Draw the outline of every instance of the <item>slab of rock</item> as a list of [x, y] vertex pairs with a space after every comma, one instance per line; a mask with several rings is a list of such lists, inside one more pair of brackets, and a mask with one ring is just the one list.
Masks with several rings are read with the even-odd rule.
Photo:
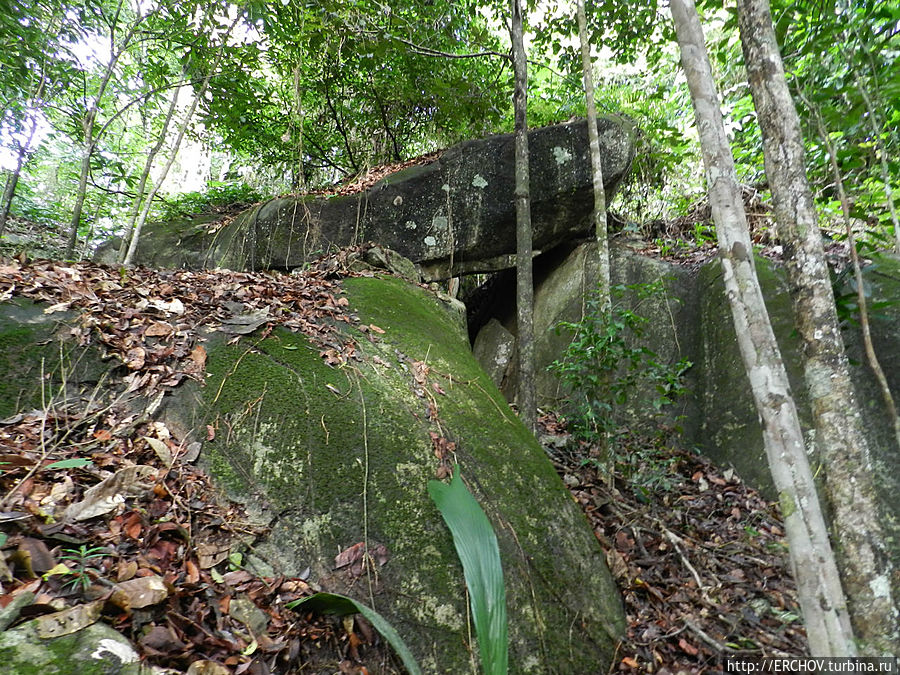
[[[253, 207], [219, 230], [213, 231], [208, 224], [150, 224], [145, 230], [134, 261], [156, 267], [218, 267], [247, 270], [296, 268], [332, 248], [370, 241], [396, 251], [419, 265], [428, 280], [511, 267], [516, 249], [514, 189], [514, 135], [505, 134], [464, 142], [447, 150], [438, 160], [391, 174], [360, 194], [330, 197], [313, 196], [277, 198]], [[561, 242], [587, 233], [591, 229], [592, 188], [586, 122], [582, 120], [529, 131], [532, 218], [535, 250], [544, 250]], [[608, 201], [630, 168], [634, 150], [632, 127], [625, 119], [610, 116], [598, 120], [606, 195]], [[100, 262], [113, 262], [116, 242], [108, 242], [97, 252]]]
[[[269, 529], [244, 557], [246, 567], [264, 575], [301, 577], [318, 589], [343, 593], [372, 606], [394, 626], [427, 674], [469, 672], [475, 645], [471, 634], [464, 576], [449, 530], [428, 494], [427, 485], [453, 463], [494, 526], [504, 569], [509, 625], [510, 672], [540, 674], [605, 672], [616, 659], [616, 645], [626, 628], [620, 595], [608, 570], [602, 547], [533, 435], [521, 424], [472, 356], [459, 305], [396, 276], [380, 276], [343, 279], [333, 290], [356, 321], [336, 321], [335, 350], [352, 338], [356, 346], [344, 348], [344, 365], [332, 368], [323, 358], [322, 345], [280, 327], [237, 343], [233, 327], [198, 333], [207, 356], [205, 385], [191, 379], [168, 391], [152, 414], [179, 438], [203, 439], [199, 459], [222, 489], [246, 504], [249, 519]], [[38, 365], [72, 337], [63, 331], [21, 331], [43, 315], [43, 306], [0, 302], [0, 344], [36, 347], [14, 353]], [[22, 399], [42, 371], [20, 368], [0, 357], [0, 381], [11, 383], [7, 406]], [[374, 252], [367, 264], [405, 268], [389, 251]], [[231, 603], [247, 623], [261, 625], [265, 617]], [[125, 369], [111, 372], [105, 389], [112, 389]], [[87, 660], [80, 660], [80, 672], [88, 673]], [[7, 659], [0, 641], [0, 665]]]

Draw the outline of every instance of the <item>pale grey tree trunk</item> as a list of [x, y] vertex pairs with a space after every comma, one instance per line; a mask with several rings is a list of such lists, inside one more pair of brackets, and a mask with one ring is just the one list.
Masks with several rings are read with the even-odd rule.
[[592, 217], [594, 223], [598, 254], [598, 270], [602, 307], [608, 308], [610, 304], [610, 264], [608, 240], [607, 214], [597, 120], [596, 104], [594, 98], [594, 86], [592, 69], [591, 48], [587, 34], [587, 25], [584, 0], [577, 0], [577, 16], [582, 62], [583, 80], [586, 99], [586, 110], [594, 201]]
[[23, 166], [26, 153], [26, 145], [21, 145], [17, 154], [16, 166], [9, 174], [2, 198], [2, 206], [0, 206], [0, 236], [4, 232], [15, 194], [19, 177]]
[[532, 431], [536, 431], [535, 375], [533, 325], [532, 229], [530, 207], [529, 152], [527, 130], [527, 70], [523, 34], [523, 18], [520, 0], [511, 0], [511, 36], [515, 86], [513, 98], [515, 114], [515, 196], [517, 227], [517, 347], [519, 363], [517, 398], [520, 419]]
[[95, 136], [95, 122], [108, 85], [115, 71], [116, 64], [129, 45], [138, 27], [145, 17], [139, 15], [129, 29], [119, 46], [116, 45], [115, 28], [125, 0], [120, 0], [111, 24], [110, 33], [110, 61], [106, 68], [96, 93], [91, 102], [82, 122], [84, 137], [79, 179], [65, 252], [65, 256], [69, 259], [73, 256], [84, 203], [92, 156], [97, 140]]
[[769, 467], [778, 493], [788, 539], [791, 562], [798, 588], [798, 597], [804, 617], [811, 653], [818, 656], [847, 656], [855, 654], [852, 632], [838, 573], [809, 465], [802, 431], [782, 360], [772, 329], [756, 274], [747, 221], [699, 20], [693, 0], [671, 0], [671, 9], [697, 122], [713, 218], [716, 226], [725, 284], [741, 352], [762, 426]]
[[766, 173], [772, 194], [777, 227], [784, 247], [786, 268], [791, 290], [795, 324], [803, 344], [804, 372], [815, 424], [815, 442], [824, 464], [825, 488], [832, 510], [844, 591], [847, 595], [854, 628], [865, 654], [900, 653], [900, 630], [891, 590], [892, 566], [884, 543], [869, 451], [841, 334], [813, 198], [805, 170], [805, 152], [799, 119], [787, 84], [773, 26], [768, 0], [737, 0], [742, 46], [752, 95], [762, 136]]
[[157, 155], [164, 145], [170, 124], [177, 106], [178, 98], [181, 88], [177, 86], [173, 93], [163, 124], [156, 142], [148, 154], [145, 163], [136, 191], [130, 212], [129, 217], [117, 257], [120, 263], [124, 263], [130, 248], [130, 243], [134, 239], [136, 225], [144, 198], [148, 178]]
[[185, 114], [171, 149], [169, 158], [154, 186], [145, 200], [144, 205], [134, 227], [128, 249], [123, 261], [123, 265], [131, 265], [136, 251], [142, 229], [146, 221], [154, 199], [159, 190], [162, 186], [176, 158], [182, 141], [199, 102], [204, 96], [219, 64], [230, 35], [235, 26], [240, 19], [239, 13], [225, 33], [217, 50], [215, 58], [188, 110]]

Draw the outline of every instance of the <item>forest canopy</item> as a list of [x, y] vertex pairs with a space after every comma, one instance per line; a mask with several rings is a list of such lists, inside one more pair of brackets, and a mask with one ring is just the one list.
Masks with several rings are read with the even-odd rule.
[[[313, 189], [351, 178], [378, 164], [409, 159], [465, 139], [512, 130], [512, 88], [507, 3], [427, 0], [216, 1], [134, 0], [0, 0], [1, 96], [0, 157], [5, 179], [4, 211], [42, 225], [74, 224], [86, 253], [92, 240], [122, 230], [150, 194], [152, 218], [231, 201], [246, 203], [267, 195]], [[839, 213], [821, 129], [833, 139], [845, 184], [853, 186], [853, 216], [866, 225], [864, 238], [876, 246], [890, 246], [892, 223], [889, 202], [899, 189], [900, 75], [897, 71], [899, 8], [895, 3], [801, 2], [773, 4], [788, 76], [804, 126], [808, 168], [822, 213]], [[586, 2], [599, 112], [626, 114], [638, 125], [640, 146], [631, 181], [612, 207], [635, 228], [688, 213], [702, 190], [702, 173], [689, 101], [680, 72], [667, 9], [663, 4]], [[529, 125], [538, 126], [585, 114], [573, 3], [531, 2], [525, 11], [526, 42], [529, 54]], [[766, 198], [760, 136], [746, 81], [733, 6], [713, 1], [700, 5], [741, 180]], [[162, 174], [178, 145], [171, 174]]]

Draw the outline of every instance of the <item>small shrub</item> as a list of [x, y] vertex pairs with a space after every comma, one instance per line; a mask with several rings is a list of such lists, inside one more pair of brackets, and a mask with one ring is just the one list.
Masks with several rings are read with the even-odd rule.
[[651, 284], [619, 285], [611, 289], [612, 304], [608, 309], [602, 307], [599, 291], [595, 291], [588, 297], [584, 316], [579, 322], [560, 322], [556, 332], [572, 331], [573, 337], [561, 359], [553, 362], [549, 368], [572, 394], [573, 408], [566, 418], [575, 437], [586, 442], [606, 445], [607, 439], [617, 431], [616, 409], [637, 393], [644, 397], [643, 406], [659, 413], [685, 391], [682, 377], [692, 364], [684, 358], [673, 365], [661, 363], [658, 356], [640, 342], [648, 319], [629, 309], [621, 300], [627, 291], [636, 292], [639, 301], [665, 292], [662, 283], [658, 281]]
[[211, 182], [206, 192], [190, 192], [179, 195], [174, 199], [165, 203], [160, 210], [160, 220], [175, 220], [182, 217], [197, 214], [208, 213], [230, 207], [243, 207], [259, 201], [263, 198], [258, 191], [242, 182]]

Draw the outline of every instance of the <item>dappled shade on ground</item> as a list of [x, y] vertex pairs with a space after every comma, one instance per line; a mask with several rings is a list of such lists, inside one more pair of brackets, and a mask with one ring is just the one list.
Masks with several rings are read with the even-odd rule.
[[567, 435], [564, 423], [553, 415], [544, 415], [540, 420], [545, 448], [576, 502], [583, 508], [607, 554], [608, 563], [624, 596], [629, 627], [626, 640], [620, 645], [618, 671], [636, 673], [724, 673], [723, 659], [727, 657], [753, 658], [806, 655], [806, 638], [800, 619], [794, 583], [788, 564], [786, 543], [777, 506], [762, 499], [757, 491], [745, 485], [733, 470], [721, 470], [695, 453], [666, 446], [664, 429], [656, 436], [626, 432], [612, 444], [617, 454], [615, 480], [610, 487], [598, 467], [604, 467], [594, 448], [576, 442]]

